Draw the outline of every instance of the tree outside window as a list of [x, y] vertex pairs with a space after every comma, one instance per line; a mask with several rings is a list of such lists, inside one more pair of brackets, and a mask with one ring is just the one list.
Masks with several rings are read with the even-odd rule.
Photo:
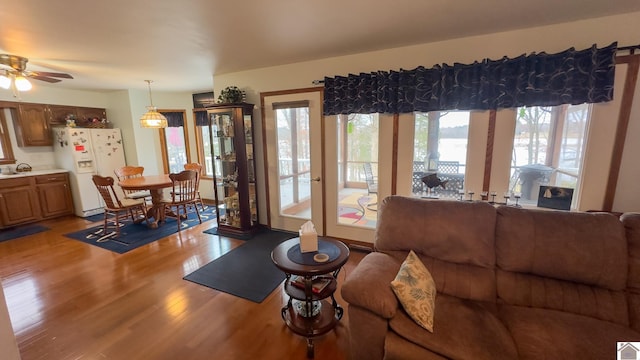
[[579, 105], [564, 105], [552, 107], [524, 107], [518, 108], [513, 145], [511, 167], [510, 192], [521, 195], [523, 204], [535, 204], [538, 198], [540, 186], [547, 185], [577, 189], [583, 157], [585, 142], [585, 136], [591, 107], [587, 104]]
[[339, 116], [338, 121], [338, 129], [339, 177], [341, 184], [345, 187], [366, 187], [366, 182], [363, 165], [365, 163], [371, 163], [374, 174], [377, 174], [378, 156], [378, 148], [379, 118], [377, 113], [371, 114], [352, 114]]

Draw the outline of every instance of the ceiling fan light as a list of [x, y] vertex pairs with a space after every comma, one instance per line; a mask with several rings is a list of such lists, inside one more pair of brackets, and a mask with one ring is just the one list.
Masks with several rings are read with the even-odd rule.
[[152, 106], [147, 106], [148, 111], [140, 118], [141, 127], [146, 128], [167, 128], [168, 124], [166, 117], [157, 111], [156, 107]]
[[20, 76], [16, 76], [14, 82], [17, 90], [22, 91], [28, 91], [32, 89], [32, 84], [24, 76], [18, 75]]
[[0, 87], [4, 89], [9, 89], [11, 85], [11, 79], [5, 74], [1, 74], [0, 77]]

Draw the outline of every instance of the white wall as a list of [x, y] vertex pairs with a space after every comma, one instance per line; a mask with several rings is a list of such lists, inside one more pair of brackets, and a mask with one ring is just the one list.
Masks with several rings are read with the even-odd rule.
[[[549, 53], [559, 52], [571, 47], [582, 49], [590, 47], [595, 43], [600, 47], [606, 46], [615, 41], [621, 46], [638, 44], [637, 25], [640, 20], [640, 12], [634, 13], [508, 32], [477, 36], [440, 42], [371, 52], [240, 72], [215, 76], [214, 81], [216, 94], [226, 86], [235, 85], [247, 91], [247, 100], [259, 105], [259, 94], [262, 92], [310, 87], [313, 79], [321, 79], [325, 76], [343, 75], [378, 70], [411, 69], [421, 65], [429, 67], [439, 63], [468, 63], [486, 58], [496, 59], [505, 56], [513, 57], [526, 53], [545, 51]], [[501, 183], [509, 180], [502, 178], [506, 164], [501, 165], [493, 163], [492, 170], [492, 180], [497, 182], [496, 187]], [[259, 187], [260, 221], [265, 222], [266, 207], [264, 203], [264, 191]], [[625, 197], [636, 189], [627, 186], [625, 180], [620, 180], [619, 196]], [[262, 157], [257, 157], [257, 180], [264, 181], [264, 163]], [[510, 126], [500, 122], [498, 117], [497, 125], [498, 137], [508, 136]], [[255, 111], [256, 130], [259, 135], [262, 130], [260, 108]], [[616, 118], [607, 116], [596, 120], [601, 125], [604, 121], [609, 126], [613, 126]], [[604, 170], [601, 168], [584, 175], [588, 177], [602, 176]], [[625, 161], [625, 167], [632, 168], [634, 173], [640, 171], [639, 166]], [[597, 200], [587, 203], [591, 209], [601, 206], [601, 201]], [[256, 146], [259, 154], [262, 147], [262, 139], [256, 139]], [[606, 151], [599, 156], [607, 156], [606, 149], [609, 145], [603, 144], [598, 150]], [[494, 156], [503, 154], [504, 148], [494, 149]], [[639, 133], [630, 133], [629, 138], [638, 138]], [[473, 134], [473, 138], [480, 139], [481, 135]], [[506, 143], [503, 138], [498, 138], [498, 142]], [[408, 147], [412, 143], [400, 142]], [[640, 131], [635, 128], [630, 127], [630, 131]], [[633, 206], [640, 211], [640, 204]], [[484, 127], [477, 127], [481, 132]]]
[[[129, 90], [128, 95], [128, 99], [130, 107], [130, 116], [131, 126], [128, 130], [128, 138], [125, 138], [125, 142], [129, 148], [135, 148], [135, 154], [137, 154], [136, 164], [145, 168], [145, 173], [154, 174], [161, 174], [164, 172], [161, 154], [160, 130], [156, 129], [141, 128], [139, 121], [140, 117], [147, 111], [146, 107], [149, 106], [149, 94], [148, 90]], [[160, 110], [186, 110], [186, 123], [190, 142], [192, 161], [197, 160], [197, 153], [195, 147], [195, 137], [193, 116], [192, 111], [193, 107], [192, 94], [181, 92], [161, 92], [153, 91], [153, 104]]]

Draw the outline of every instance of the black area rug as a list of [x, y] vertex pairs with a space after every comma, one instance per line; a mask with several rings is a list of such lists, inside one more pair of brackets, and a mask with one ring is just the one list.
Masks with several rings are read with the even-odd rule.
[[[101, 225], [73, 233], [65, 234], [64, 236], [112, 251], [118, 253], [122, 254], [175, 233], [178, 231], [176, 219], [169, 218], [156, 229], [152, 229], [144, 222], [137, 224], [132, 223], [129, 217], [121, 222], [120, 235], [116, 238], [114, 232], [113, 236], [104, 236]], [[181, 226], [183, 230], [192, 226], [199, 225], [198, 219], [195, 213], [189, 213], [187, 220], [181, 220]], [[215, 209], [211, 207], [205, 207], [205, 211], [200, 211], [201, 218], [203, 223], [210, 220], [215, 219]], [[110, 226], [109, 231], [114, 229]]]
[[263, 301], [285, 278], [284, 273], [275, 266], [271, 259], [271, 252], [277, 245], [286, 240], [297, 236], [297, 233], [280, 231], [264, 230], [237, 247], [183, 278], [186, 280], [224, 292], [258, 303]]
[[237, 234], [231, 235], [227, 234], [218, 232], [218, 227], [215, 227], [204, 231], [204, 233], [212, 235], [216, 235], [225, 237], [229, 237], [234, 239], [243, 240], [247, 240], [251, 239], [254, 235], [255, 234], [241, 235], [235, 235]]
[[34, 224], [30, 224], [32, 225], [27, 225], [19, 226], [2, 230], [0, 230], [0, 242], [6, 241], [30, 235], [49, 230], [50, 228], [40, 225]]

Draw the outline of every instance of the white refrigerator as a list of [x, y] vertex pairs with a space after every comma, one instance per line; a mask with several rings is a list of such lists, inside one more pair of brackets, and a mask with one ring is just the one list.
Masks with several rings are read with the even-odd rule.
[[[104, 203], [92, 180], [92, 175], [111, 176], [117, 181], [113, 170], [126, 165], [120, 129], [105, 129], [62, 127], [53, 127], [54, 150], [56, 165], [69, 171], [71, 187], [76, 215], [82, 218], [104, 212]], [[113, 189], [120, 190], [115, 185]]]

